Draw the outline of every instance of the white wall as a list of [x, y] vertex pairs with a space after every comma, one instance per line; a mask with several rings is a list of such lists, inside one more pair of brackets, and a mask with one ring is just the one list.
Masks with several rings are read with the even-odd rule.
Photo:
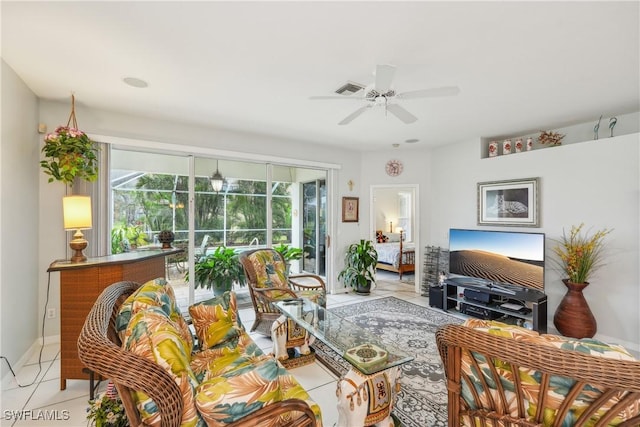
[[[358, 228], [359, 238], [368, 238], [371, 229], [369, 215], [371, 203], [371, 197], [370, 190], [371, 186], [397, 186], [396, 192], [402, 187], [416, 186], [415, 202], [416, 206], [416, 220], [413, 225], [414, 233], [413, 240], [417, 248], [422, 248], [428, 242], [426, 232], [429, 228], [430, 214], [428, 207], [428, 201], [430, 194], [431, 177], [429, 173], [429, 168], [431, 160], [431, 153], [428, 148], [413, 148], [409, 149], [392, 149], [373, 152], [363, 153], [360, 180], [360, 210], [367, 214], [363, 217], [361, 212], [361, 223]], [[385, 173], [385, 164], [392, 159], [400, 160], [403, 164], [403, 171], [399, 176], [391, 177]], [[416, 249], [416, 290], [419, 291], [423, 259], [423, 250]]]
[[[0, 219], [1, 228], [0, 239], [0, 352], [15, 367], [21, 364], [20, 359], [36, 341], [40, 331], [41, 312], [38, 308], [38, 289], [47, 285], [39, 279], [37, 260], [39, 239], [38, 226], [39, 209], [38, 202], [38, 184], [39, 152], [37, 128], [38, 118], [38, 99], [8, 65], [2, 60], [1, 78], [2, 104], [2, 125], [0, 147], [0, 192], [1, 196]], [[2, 362], [2, 377], [9, 371]]]
[[606, 239], [606, 265], [589, 280], [591, 284], [585, 291], [585, 296], [598, 322], [597, 338], [622, 343], [636, 350], [640, 349], [640, 327], [639, 224], [640, 184], [639, 133], [547, 148], [488, 159], [481, 159], [478, 149], [480, 139], [441, 147], [433, 150], [431, 162], [431, 196], [429, 200], [428, 244], [448, 246], [448, 228], [492, 228], [477, 226], [477, 182], [521, 178], [540, 177], [540, 228], [493, 228], [506, 230], [537, 231], [547, 233], [545, 286], [549, 301], [549, 325], [553, 328], [552, 318], [565, 291], [562, 274], [549, 260], [554, 244], [553, 239], [559, 239], [563, 231], [581, 223], [594, 230], [611, 227], [614, 231]]
[[376, 230], [381, 230], [385, 233], [390, 233], [391, 222], [393, 223], [394, 231], [398, 224], [399, 210], [398, 189], [394, 189], [382, 188], [375, 191], [375, 204], [376, 208], [375, 227]]
[[[480, 159], [480, 138], [434, 149], [392, 150], [361, 154], [346, 150], [312, 149], [296, 141], [192, 126], [85, 108], [77, 101], [76, 107], [79, 126], [89, 133], [143, 139], [184, 145], [188, 153], [190, 145], [342, 164], [342, 169], [331, 173], [334, 178], [330, 210], [335, 220], [331, 225], [331, 245], [336, 249], [330, 281], [342, 267], [344, 250], [350, 242], [367, 237], [370, 229], [368, 212], [370, 185], [419, 185], [420, 247], [430, 244], [447, 246], [449, 227], [476, 227], [476, 183], [484, 181], [537, 176], [541, 178], [541, 227], [535, 230], [547, 233], [548, 238], [559, 238], [563, 229], [582, 222], [595, 228], [610, 227], [615, 229], [608, 241], [609, 264], [595, 276], [585, 294], [599, 323], [599, 335], [640, 349], [639, 284], [638, 223], [640, 199], [638, 134], [538, 150], [497, 159]], [[2, 355], [19, 358], [39, 334], [39, 321], [46, 293], [46, 269], [53, 260], [67, 257], [66, 235], [62, 228], [61, 199], [65, 192], [63, 184], [48, 184], [38, 165], [42, 136], [36, 133], [37, 122], [43, 122], [51, 129], [67, 121], [69, 113], [69, 104], [38, 100], [3, 62], [2, 71], [2, 131], [0, 189], [2, 193], [0, 256], [1, 261]], [[549, 316], [550, 320], [564, 292], [559, 273], [548, 269], [545, 287], [550, 298]], [[340, 223], [341, 196], [360, 196], [360, 223]], [[391, 157], [404, 162], [404, 172], [398, 177], [387, 177], [383, 167]], [[50, 306], [58, 307], [60, 278], [54, 273], [52, 277]], [[48, 322], [45, 335], [57, 335], [60, 329], [57, 322]], [[28, 310], [14, 301], [36, 301], [40, 303]], [[422, 251], [418, 251], [417, 268], [422, 264]], [[28, 254], [37, 255], [37, 265], [29, 258]], [[351, 180], [355, 184], [351, 190], [347, 184]]]
[[[193, 148], [205, 148], [254, 156], [258, 155], [273, 156], [284, 160], [288, 159], [339, 164], [343, 168], [334, 172], [333, 192], [334, 197], [330, 202], [329, 208], [337, 225], [335, 231], [327, 230], [331, 235], [331, 243], [338, 251], [337, 260], [329, 260], [330, 265], [336, 272], [343, 267], [343, 253], [340, 249], [357, 237], [350, 227], [341, 227], [339, 198], [349, 192], [347, 182], [360, 174], [360, 153], [348, 150], [314, 148], [295, 140], [245, 133], [233, 132], [166, 121], [154, 120], [106, 111], [86, 108], [76, 98], [76, 114], [79, 127], [90, 134], [150, 141], [152, 148], [156, 143], [175, 144], [183, 148], [184, 153], [191, 153]], [[64, 195], [64, 186], [59, 183], [47, 183], [46, 176], [40, 172], [40, 209], [48, 214], [42, 216], [40, 226], [42, 231], [37, 238], [41, 243], [38, 263], [41, 283], [46, 281], [46, 269], [53, 260], [68, 258], [66, 236], [62, 226], [61, 200]], [[68, 120], [70, 104], [41, 100], [39, 122], [47, 124], [49, 131]], [[52, 273], [51, 305], [59, 306], [59, 273]], [[44, 335], [59, 335], [59, 323], [49, 322]], [[328, 275], [328, 286], [336, 285], [336, 273]]]

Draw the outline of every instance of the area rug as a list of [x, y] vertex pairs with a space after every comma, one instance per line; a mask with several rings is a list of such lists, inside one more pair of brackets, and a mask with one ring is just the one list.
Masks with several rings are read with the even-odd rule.
[[[415, 357], [413, 361], [402, 365], [401, 389], [393, 413], [404, 427], [447, 427], [447, 397], [444, 374], [435, 341], [435, 331], [441, 325], [448, 323], [463, 323], [460, 319], [436, 310], [414, 304], [392, 297], [387, 297], [329, 309], [334, 313], [374, 334], [383, 340], [400, 348]], [[351, 367], [346, 361], [326, 345], [317, 340], [313, 345], [318, 360], [340, 376], [344, 374]]]

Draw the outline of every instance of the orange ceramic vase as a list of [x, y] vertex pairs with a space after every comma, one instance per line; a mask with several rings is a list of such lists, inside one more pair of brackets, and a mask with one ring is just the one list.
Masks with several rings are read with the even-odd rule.
[[554, 325], [561, 334], [568, 337], [579, 338], [590, 338], [594, 336], [597, 330], [597, 322], [587, 303], [582, 292], [589, 284], [589, 282], [579, 283], [570, 282], [567, 278], [562, 281], [568, 289], [556, 311], [554, 318]]

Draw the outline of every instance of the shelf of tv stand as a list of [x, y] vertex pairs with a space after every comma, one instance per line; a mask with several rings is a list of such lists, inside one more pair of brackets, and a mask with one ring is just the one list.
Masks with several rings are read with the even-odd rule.
[[[541, 333], [547, 333], [547, 296], [543, 292], [510, 284], [502, 286], [496, 288], [485, 285], [480, 285], [462, 280], [453, 280], [449, 279], [444, 282], [444, 289], [442, 293], [443, 299], [443, 304], [442, 306], [445, 311], [455, 311], [460, 312], [454, 307], [462, 303], [477, 307], [485, 308], [492, 312], [507, 316], [506, 320], [510, 319], [519, 319], [532, 322], [533, 329]], [[471, 289], [475, 291], [500, 297], [520, 303], [531, 309], [530, 313], [521, 313], [516, 311], [504, 309], [498, 306], [503, 302], [492, 302], [487, 304], [467, 298], [460, 297], [459, 288], [466, 289]], [[452, 288], [456, 288], [454, 293]], [[452, 306], [455, 301], [455, 306]]]

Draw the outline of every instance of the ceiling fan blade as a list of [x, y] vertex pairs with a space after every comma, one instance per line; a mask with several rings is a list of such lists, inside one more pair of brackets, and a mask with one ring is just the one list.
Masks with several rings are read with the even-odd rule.
[[363, 100], [368, 99], [363, 96], [351, 96], [338, 95], [334, 96], [310, 96], [309, 99], [312, 100], [337, 99], [348, 100]]
[[348, 116], [340, 122], [337, 124], [341, 125], [345, 125], [349, 123], [362, 114], [368, 109], [371, 108], [371, 105], [367, 105], [365, 106], [360, 108], [355, 111]]
[[392, 65], [377, 65], [376, 69], [375, 80], [375, 84], [374, 88], [378, 93], [383, 94], [387, 92], [390, 88], [395, 73], [396, 67]]
[[386, 110], [394, 115], [399, 119], [406, 124], [412, 123], [417, 121], [417, 117], [416, 117], [401, 106], [397, 104], [389, 104], [386, 106]]
[[456, 86], [446, 86], [435, 88], [411, 91], [400, 93], [396, 95], [396, 98], [403, 99], [409, 99], [429, 97], [433, 97], [452, 96], [456, 95], [460, 93], [460, 88]]

